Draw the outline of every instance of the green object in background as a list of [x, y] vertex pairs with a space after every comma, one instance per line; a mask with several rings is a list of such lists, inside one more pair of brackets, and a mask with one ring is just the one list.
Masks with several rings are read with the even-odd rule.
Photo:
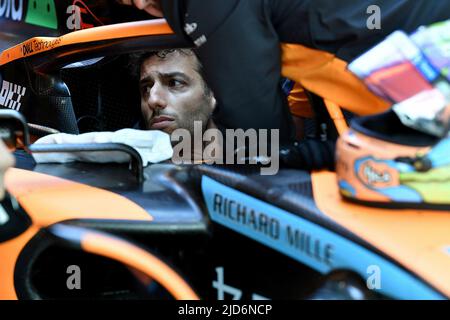
[[400, 182], [401, 184], [417, 191], [423, 198], [425, 202], [436, 204], [448, 204], [450, 197], [450, 166], [445, 166], [437, 169], [433, 169], [426, 173], [404, 173], [400, 174]]
[[30, 0], [28, 4], [28, 8], [27, 15], [25, 21], [27, 23], [53, 29], [58, 29], [58, 24], [56, 10], [54, 0]]

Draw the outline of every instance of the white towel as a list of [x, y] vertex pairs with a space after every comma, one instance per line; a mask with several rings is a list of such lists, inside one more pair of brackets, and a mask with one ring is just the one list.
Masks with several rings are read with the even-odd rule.
[[[115, 132], [94, 132], [77, 135], [61, 133], [46, 136], [36, 141], [35, 144], [82, 144], [105, 143], [118, 143], [125, 144], [134, 148], [140, 155], [143, 161], [143, 165], [146, 166], [150, 163], [158, 163], [172, 158], [173, 154], [173, 150], [169, 134], [159, 131], [155, 131], [128, 129], [123, 129]], [[115, 151], [103, 151], [99, 152], [54, 153], [37, 153], [32, 155], [37, 163], [65, 163], [79, 161], [85, 162], [106, 163], [126, 163], [130, 161], [130, 156], [123, 152]]]

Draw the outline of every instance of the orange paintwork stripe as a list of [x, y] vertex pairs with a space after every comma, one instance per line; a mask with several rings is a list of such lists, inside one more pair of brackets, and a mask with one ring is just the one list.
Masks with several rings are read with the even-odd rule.
[[162, 261], [148, 252], [138, 247], [118, 238], [96, 233], [88, 233], [82, 240], [81, 244], [83, 249], [88, 252], [106, 257], [123, 263], [142, 272], [159, 283], [170, 292], [172, 296], [179, 300], [199, 300], [199, 298], [189, 285], [175, 271]]
[[[0, 56], [0, 66], [12, 61], [44, 52], [52, 50], [56, 48], [74, 44], [124, 38], [154, 35], [158, 35], [173, 34], [173, 31], [164, 19], [155, 19], [157, 20], [142, 21], [125, 23], [103, 26], [77, 31], [58, 37], [35, 37], [2, 52]], [[25, 48], [32, 49], [27, 51]]]
[[5, 181], [7, 189], [19, 202], [26, 211], [33, 221], [33, 224], [44, 227], [60, 222], [75, 219], [85, 219], [95, 220], [102, 219], [109, 220], [136, 221], [149, 222], [153, 219], [149, 213], [138, 205], [122, 196], [112, 192], [59, 178], [43, 174], [13, 168], [8, 170], [5, 177]]
[[326, 100], [324, 100], [325, 105], [329, 113], [330, 117], [333, 121], [336, 127], [339, 134], [340, 135], [344, 134], [349, 128], [345, 118], [340, 107], [336, 104], [330, 101]]
[[450, 255], [444, 251], [450, 247], [450, 216], [449, 212], [415, 210], [392, 210], [367, 207], [350, 203], [342, 200], [339, 194], [336, 175], [330, 172], [321, 172], [312, 174], [312, 179], [315, 202], [319, 209], [334, 221], [371, 244], [427, 281], [450, 298]]
[[39, 228], [35, 227], [30, 227], [28, 230], [19, 236], [11, 240], [4, 242], [0, 243], [0, 300], [15, 300], [18, 298], [15, 290], [14, 277], [16, 263], [19, 256], [25, 246], [30, 240], [33, 236], [34, 237], [39, 230]]
[[321, 97], [337, 104], [344, 109], [360, 115], [367, 115], [380, 113], [388, 109], [390, 104], [378, 97], [368, 90], [364, 83], [348, 70], [346, 62], [339, 59], [330, 53], [305, 47], [297, 44], [289, 44], [283, 43], [281, 47], [282, 49], [282, 75], [287, 78], [293, 80], [307, 90]]

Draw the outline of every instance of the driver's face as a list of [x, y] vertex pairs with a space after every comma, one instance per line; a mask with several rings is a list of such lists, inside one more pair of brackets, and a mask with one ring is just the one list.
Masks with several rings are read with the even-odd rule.
[[194, 121], [201, 121], [204, 129], [205, 128], [215, 105], [215, 100], [212, 94], [206, 92], [204, 81], [197, 69], [197, 59], [195, 55], [182, 53], [178, 51], [168, 53], [164, 58], [155, 55], [145, 60], [141, 67], [140, 77], [141, 99], [141, 106], [142, 112], [147, 129], [156, 130], [161, 130], [170, 134], [176, 129], [180, 128], [187, 129], [193, 134], [194, 128]]
[[153, 16], [158, 17], [163, 17], [160, 0], [117, 0], [118, 2], [123, 4], [130, 5], [134, 4], [138, 9], [143, 10], [144, 10]]

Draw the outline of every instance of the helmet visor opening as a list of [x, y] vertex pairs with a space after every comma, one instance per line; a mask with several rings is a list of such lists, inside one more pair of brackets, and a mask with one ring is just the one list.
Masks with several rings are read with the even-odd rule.
[[439, 140], [439, 138], [413, 129], [404, 125], [396, 114], [392, 111], [388, 111], [388, 112], [373, 116], [357, 118], [352, 121], [352, 128], [357, 131], [371, 137], [397, 144], [419, 147], [427, 147], [436, 144]]

